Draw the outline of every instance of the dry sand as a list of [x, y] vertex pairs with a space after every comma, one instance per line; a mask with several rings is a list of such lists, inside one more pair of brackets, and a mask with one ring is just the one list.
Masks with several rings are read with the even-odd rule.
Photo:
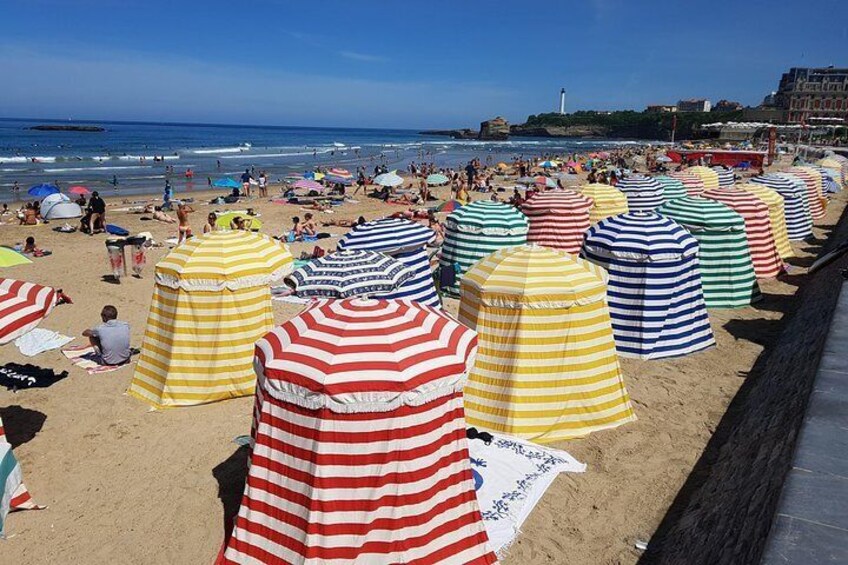
[[[0, 390], [0, 409], [32, 495], [49, 510], [12, 514], [7, 523], [11, 538], [0, 543], [0, 562], [21, 564], [52, 563], [212, 563], [224, 535], [224, 514], [237, 508], [243, 478], [244, 450], [238, 450], [232, 438], [249, 432], [252, 397], [197, 407], [156, 412], [123, 394], [132, 378], [132, 367], [92, 377], [73, 367], [57, 350], [25, 359], [11, 343], [1, 348], [3, 361], [28, 362], [70, 372], [69, 377], [47, 389], [26, 390], [16, 394]], [[555, 444], [589, 465], [586, 474], [560, 476], [534, 511], [504, 562], [508, 565], [554, 563], [597, 564], [635, 563], [640, 558], [634, 542], [650, 538], [692, 468], [750, 368], [782, 329], [781, 318], [793, 299], [798, 276], [791, 282], [767, 281], [762, 284], [765, 300], [754, 308], [710, 311], [718, 348], [685, 358], [662, 361], [622, 360], [624, 374], [639, 420], [614, 430], [597, 433], [586, 439]], [[102, 280], [109, 273], [103, 236], [53, 233], [53, 225], [37, 227], [0, 226], [0, 244], [11, 245], [33, 234], [39, 245], [55, 253], [31, 264], [2, 270], [1, 275], [63, 288], [75, 303], [57, 307], [41, 326], [75, 336], [98, 322], [98, 312], [106, 302], [117, 306], [120, 318], [132, 324], [134, 346], [140, 346], [153, 286], [153, 265], [169, 248], [152, 248], [144, 278], [126, 277], [119, 286]], [[250, 205], [261, 212], [265, 233], [278, 234], [290, 226], [290, 217], [305, 213], [300, 207], [254, 200]], [[111, 210], [122, 205], [111, 202], [109, 220], [134, 232], [150, 230], [159, 242], [175, 234], [175, 227]], [[332, 215], [316, 213], [318, 219], [353, 219], [361, 215], [371, 219], [403, 209], [362, 197], [359, 204], [347, 204]], [[840, 215], [845, 201], [841, 195], [832, 202], [826, 219], [820, 222], [815, 235], [823, 239]], [[792, 244], [800, 258], [792, 262], [807, 266], [818, 245]], [[197, 205], [192, 224], [198, 231], [209, 210], [245, 207]], [[277, 323], [294, 315], [299, 308], [274, 302]], [[293, 244], [295, 256], [313, 244]], [[455, 314], [458, 302], [448, 299], [447, 310]], [[322, 240], [324, 247], [334, 247], [337, 239]], [[335, 234], [345, 233], [345, 228], [327, 228]]]

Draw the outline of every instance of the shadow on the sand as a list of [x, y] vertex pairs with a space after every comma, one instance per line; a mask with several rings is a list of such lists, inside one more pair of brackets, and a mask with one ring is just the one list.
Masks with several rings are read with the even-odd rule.
[[242, 446], [235, 450], [228, 458], [213, 469], [212, 473], [218, 483], [218, 495], [223, 507], [223, 528], [225, 543], [229, 540], [235, 519], [240, 506], [247, 474], [247, 463], [249, 451], [248, 446]]
[[0, 408], [0, 417], [3, 421], [3, 425], [7, 440], [13, 448], [33, 440], [38, 433], [42, 429], [47, 417], [44, 413], [16, 405]]

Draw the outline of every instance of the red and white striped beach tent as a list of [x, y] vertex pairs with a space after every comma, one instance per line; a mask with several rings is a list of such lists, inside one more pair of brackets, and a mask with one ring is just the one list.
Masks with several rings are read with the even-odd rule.
[[495, 563], [476, 497], [467, 448], [462, 389], [477, 348], [477, 334], [436, 309], [412, 301], [355, 299], [319, 301], [257, 342], [255, 367], [258, 379], [249, 472], [234, 529], [219, 563], [275, 563], [321, 565], [442, 564], [486, 564]]
[[574, 254], [578, 253], [582, 246], [584, 235], [590, 224], [589, 210], [595, 205], [591, 199], [575, 191], [569, 190], [554, 190], [535, 194], [521, 206], [521, 210], [529, 220], [528, 242], [551, 248], [558, 249]]
[[827, 200], [823, 194], [822, 175], [817, 171], [808, 167], [798, 166], [792, 166], [784, 172], [802, 180], [807, 188], [808, 202], [811, 215], [814, 220], [823, 218], [826, 214]]
[[38, 509], [43, 508], [34, 503], [23, 481], [21, 468], [12, 451], [12, 447], [6, 438], [3, 422], [0, 417], [0, 484], [2, 488], [0, 492], [0, 537], [5, 536], [5, 521], [8, 513], [20, 510]]
[[685, 170], [683, 171], [677, 171], [669, 173], [670, 177], [675, 178], [681, 181], [688, 196], [693, 197], [700, 196], [706, 188], [704, 182], [701, 177]]
[[734, 188], [720, 188], [705, 191], [702, 196], [721, 202], [743, 217], [748, 245], [756, 276], [759, 279], [775, 277], [783, 271], [784, 263], [778, 251], [775, 237], [772, 228], [768, 205], [752, 193]]
[[12, 279], [0, 278], [0, 345], [10, 342], [38, 326], [42, 319], [50, 313], [57, 303], [59, 296], [54, 288]]

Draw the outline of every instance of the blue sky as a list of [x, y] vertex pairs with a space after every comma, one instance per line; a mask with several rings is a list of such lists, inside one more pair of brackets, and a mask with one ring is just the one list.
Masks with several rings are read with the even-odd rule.
[[482, 1], [250, 0], [246, 1], [0, 0], [0, 116], [11, 117], [146, 120], [251, 124], [420, 128], [475, 126], [481, 120], [500, 114], [515, 122], [556, 107], [560, 87], [567, 88], [569, 109], [643, 109], [647, 103], [671, 103], [687, 97], [727, 98], [755, 105], [776, 86], [781, 73], [791, 66], [848, 65], [848, 0], [693, 1]]

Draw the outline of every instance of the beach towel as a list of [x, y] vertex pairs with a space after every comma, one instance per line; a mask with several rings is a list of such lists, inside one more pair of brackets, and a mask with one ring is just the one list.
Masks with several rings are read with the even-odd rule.
[[129, 362], [119, 365], [109, 365], [103, 364], [94, 347], [88, 345], [72, 346], [61, 351], [74, 365], [86, 370], [87, 374], [96, 374], [114, 371], [129, 365]]
[[14, 343], [23, 355], [31, 357], [43, 352], [62, 347], [74, 339], [73, 337], [66, 336], [54, 331], [40, 328], [36, 328], [17, 338]]
[[6, 532], [5, 528], [6, 518], [9, 513], [21, 510], [40, 509], [45, 508], [34, 503], [26, 487], [23, 483], [21, 468], [14, 455], [11, 444], [7, 441], [2, 420], [0, 418], [0, 464], [0, 502], [0, 537], [5, 537]]
[[116, 225], [110, 224], [106, 224], [106, 230], [109, 234], [119, 236], [128, 236], [130, 232], [127, 230]]
[[492, 434], [493, 439], [488, 445], [480, 439], [469, 440], [468, 444], [478, 501], [492, 549], [501, 557], [520, 531], [522, 525], [558, 474], [562, 472], [583, 473], [586, 467], [564, 451], [556, 450], [504, 435]]
[[0, 367], [0, 386], [4, 386], [8, 390], [14, 391], [31, 388], [46, 388], [68, 376], [68, 372], [64, 371], [57, 374], [53, 369], [45, 368], [30, 364], [8, 363]]

